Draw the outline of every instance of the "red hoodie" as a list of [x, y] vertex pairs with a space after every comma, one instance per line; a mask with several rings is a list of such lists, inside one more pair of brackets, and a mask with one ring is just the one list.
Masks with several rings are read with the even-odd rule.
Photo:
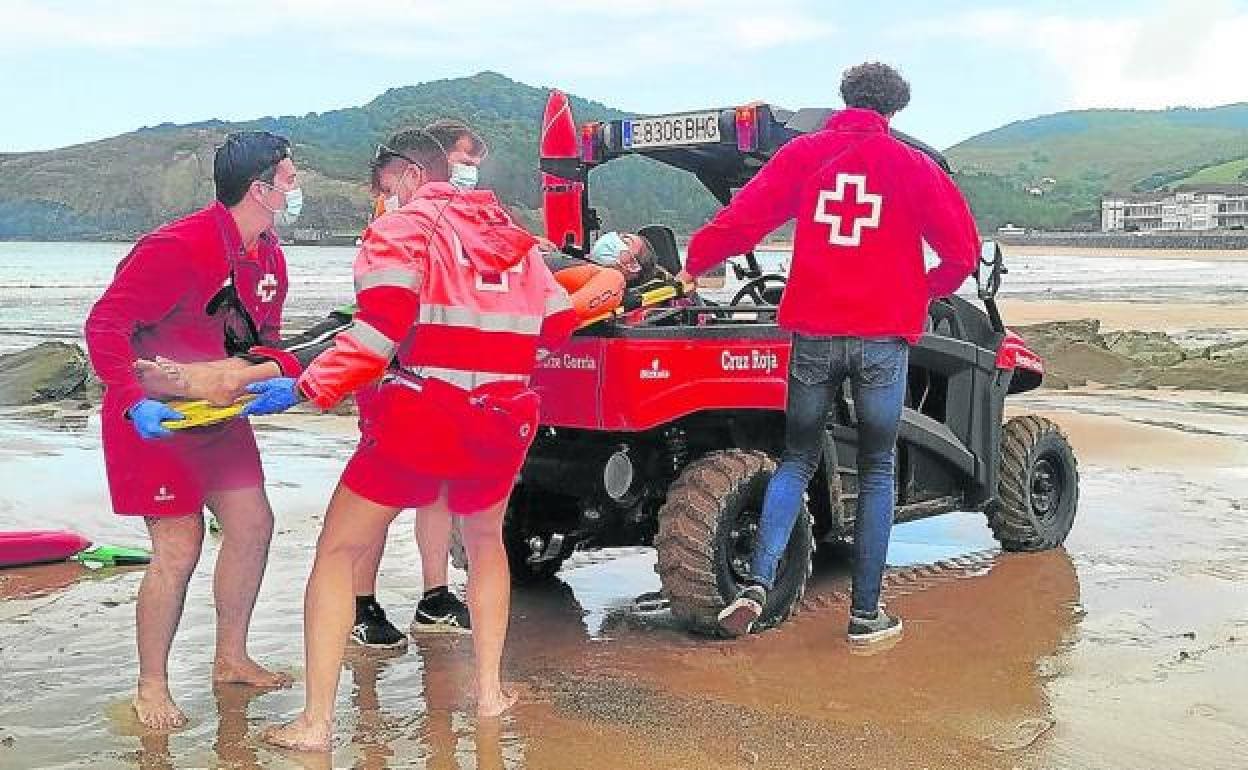
[[233, 273], [237, 293], [265, 343], [274, 343], [279, 339], [283, 304], [288, 290], [285, 259], [274, 233], [265, 232], [251, 252], [245, 252], [236, 223], [226, 207], [217, 202], [182, 219], [170, 223], [143, 237], [120, 263], [114, 279], [90, 312], [85, 325], [85, 338], [94, 369], [105, 387], [105, 412], [122, 414], [145, 396], [133, 367], [135, 359], [162, 356], [184, 362], [219, 360], [226, 357], [223, 316], [207, 314], [206, 306]]
[[466, 391], [485, 384], [504, 382], [526, 384], [537, 362], [539, 346], [552, 347], [562, 343], [572, 332], [577, 319], [565, 291], [556, 283], [529, 233], [514, 225], [491, 191], [461, 191], [447, 183], [430, 183], [421, 188], [416, 198], [398, 211], [377, 218], [365, 232], [354, 268], [358, 310], [351, 327], [335, 336], [334, 346], [310, 364], [299, 380], [300, 389], [318, 406], [328, 408], [346, 395], [382, 377], [397, 351], [399, 369], [414, 377], [435, 379]]
[[[791, 219], [797, 219], [794, 249], [788, 282], [779, 308], [778, 323], [785, 329], [813, 336], [903, 337], [913, 344], [921, 337], [929, 300], [953, 293], [976, 266], [980, 241], [969, 207], [950, 177], [930, 158], [889, 135], [887, 119], [872, 110], [846, 109], [830, 118], [824, 130], [793, 139], [781, 148], [724, 209], [694, 235], [688, 247], [687, 270], [696, 276], [728, 258], [749, 251], [767, 234]], [[926, 241], [941, 259], [940, 265], [925, 274], [922, 241]]]

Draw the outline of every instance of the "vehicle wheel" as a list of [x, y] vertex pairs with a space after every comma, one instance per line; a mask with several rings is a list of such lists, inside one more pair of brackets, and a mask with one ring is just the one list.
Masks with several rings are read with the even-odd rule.
[[1078, 504], [1078, 470], [1075, 455], [1065, 435], [1057, 425], [1042, 417], [1022, 416], [1011, 419], [1005, 426], [1002, 434], [998, 496], [986, 511], [989, 525], [1002, 547], [1009, 551], [1039, 551], [1055, 548], [1064, 542], [1073, 524]]
[[[530, 551], [528, 540], [534, 533], [526, 532], [521, 525], [515, 509], [520, 490], [516, 490], [512, 497], [503, 525], [503, 540], [508, 559], [512, 583], [516, 585], [528, 585], [548, 580], [555, 576], [563, 564], [565, 556], [535, 564], [526, 561]], [[468, 560], [458, 525], [452, 527], [450, 545], [450, 558], [453, 565], [460, 569], [467, 570]]]
[[[659, 515], [659, 530], [654, 542], [659, 556], [656, 568], [675, 617], [699, 633], [718, 634], [717, 613], [733, 599], [748, 577], [766, 487], [777, 467], [773, 459], [761, 451], [730, 450], [711, 453], [689, 464], [673, 484]], [[780, 565], [775, 586], [754, 629], [763, 630], [777, 625], [795, 612], [811, 573], [814, 547], [811, 517], [804, 501]]]

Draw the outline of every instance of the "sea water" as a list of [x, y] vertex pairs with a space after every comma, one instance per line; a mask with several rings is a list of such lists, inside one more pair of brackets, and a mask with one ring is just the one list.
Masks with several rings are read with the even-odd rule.
[[[81, 341], [84, 319], [113, 276], [116, 266], [133, 245], [128, 243], [74, 242], [70, 243], [0, 242], [0, 353], [24, 348], [45, 340]], [[1233, 303], [1248, 299], [1248, 262], [1222, 262], [1126, 257], [1013, 256], [1007, 259], [1009, 270], [1000, 293], [1004, 296], [1028, 299], [1218, 302]], [[349, 247], [319, 247], [285, 246], [291, 282], [285, 316], [288, 330], [301, 330], [333, 308], [353, 301], [352, 263], [356, 249]], [[786, 272], [788, 253], [760, 251], [759, 260], [766, 272]], [[729, 269], [726, 288], [706, 293], [712, 298], [725, 301], [740, 284]], [[962, 293], [973, 293], [974, 283], [968, 280]]]

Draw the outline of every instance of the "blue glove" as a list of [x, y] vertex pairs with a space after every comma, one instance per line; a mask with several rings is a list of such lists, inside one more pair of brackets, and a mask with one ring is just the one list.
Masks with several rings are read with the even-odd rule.
[[157, 439], [171, 435], [172, 431], [162, 425], [162, 421], [185, 419], [185, 415], [173, 409], [163, 402], [146, 398], [138, 402], [128, 410], [127, 415], [131, 421], [137, 433], [144, 439]]
[[277, 377], [249, 384], [246, 389], [250, 393], [256, 394], [256, 398], [246, 405], [241, 414], [245, 417], [274, 414], [286, 411], [301, 401], [302, 397], [298, 389], [294, 378], [284, 377]]

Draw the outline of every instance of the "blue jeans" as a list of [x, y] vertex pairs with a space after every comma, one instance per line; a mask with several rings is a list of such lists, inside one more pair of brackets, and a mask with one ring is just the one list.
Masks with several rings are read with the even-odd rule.
[[894, 513], [895, 448], [905, 395], [909, 348], [903, 339], [874, 340], [850, 337], [811, 337], [795, 334], [789, 370], [786, 412], [786, 447], [782, 460], [767, 490], [751, 570], [756, 581], [770, 589], [774, 584], [778, 563], [787, 546], [803, 496], [819, 465], [827, 416], [843, 380], [849, 377], [857, 420], [859, 484], [854, 536], [856, 556], [853, 571], [851, 611], [873, 617], [877, 607]]

